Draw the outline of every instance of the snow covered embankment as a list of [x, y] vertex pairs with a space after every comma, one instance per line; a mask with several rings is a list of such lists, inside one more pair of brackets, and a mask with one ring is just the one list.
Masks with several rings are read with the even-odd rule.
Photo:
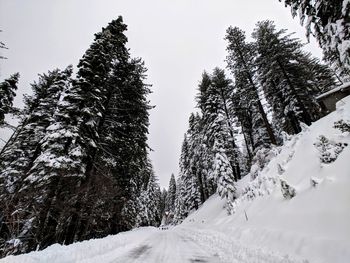
[[[248, 178], [244, 178], [238, 185], [242, 195], [233, 205], [234, 209], [234, 215], [227, 216], [225, 210], [220, 208], [225, 202], [214, 196], [206, 202], [203, 207], [188, 217], [180, 227], [184, 227], [209, 229], [218, 231], [235, 239], [248, 246], [268, 249], [302, 258], [306, 258], [311, 262], [349, 262], [350, 254], [350, 134], [334, 128], [334, 123], [340, 120], [350, 121], [350, 96], [338, 102], [337, 111], [330, 114], [316, 122], [301, 133], [293, 137], [280, 149], [280, 153], [263, 169], [254, 181], [248, 182]], [[287, 191], [280, 186], [285, 182], [294, 194], [283, 196]], [[320, 146], [320, 135], [325, 136], [329, 141]]]
[[79, 242], [67, 246], [55, 244], [43, 250], [15, 256], [11, 256], [1, 259], [0, 260], [1, 263], [70, 263], [77, 262], [92, 263], [99, 262], [97, 263], [112, 262], [122, 262], [118, 260], [125, 252], [138, 248], [138, 245], [158, 231], [155, 227], [147, 227], [145, 228], [141, 228], [131, 231], [120, 233], [116, 235], [110, 236], [100, 239], [96, 239]]

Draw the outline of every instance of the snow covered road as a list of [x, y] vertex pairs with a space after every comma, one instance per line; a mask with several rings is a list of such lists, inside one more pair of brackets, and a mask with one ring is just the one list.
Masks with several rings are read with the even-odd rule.
[[182, 227], [178, 226], [168, 230], [161, 230], [151, 227], [138, 229], [101, 239], [79, 242], [68, 246], [54, 245], [44, 250], [16, 256], [12, 256], [0, 259], [0, 263], [78, 263], [191, 263], [281, 263], [307, 263], [310, 261], [295, 260], [290, 257], [257, 248], [243, 246], [236, 240], [223, 233], [207, 229], [195, 229], [188, 227]]
[[183, 236], [179, 231], [168, 230], [157, 232], [134, 249], [125, 253], [126, 254], [114, 262], [138, 263], [151, 262], [157, 263], [160, 262], [170, 262], [174, 263], [189, 262], [222, 262], [218, 257], [218, 255], [212, 254], [195, 242], [196, 241], [187, 235]]
[[188, 228], [177, 227], [172, 229], [163, 231], [157, 231], [138, 245], [137, 247], [130, 250], [121, 255], [112, 262], [139, 263], [183, 263], [187, 262], [191, 263], [196, 262], [219, 263], [223, 262], [238, 263], [265, 263], [282, 263], [309, 262], [307, 261], [298, 261], [287, 256], [282, 256], [270, 251], [265, 251], [261, 249], [243, 247], [237, 240], [231, 239], [224, 234], [216, 231], [201, 230]]

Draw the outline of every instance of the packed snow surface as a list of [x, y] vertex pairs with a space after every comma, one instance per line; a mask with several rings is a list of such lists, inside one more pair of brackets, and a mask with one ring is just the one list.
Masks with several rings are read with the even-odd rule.
[[[299, 134], [290, 138], [282, 147], [276, 149], [276, 155], [264, 169], [258, 173], [258, 177], [252, 182], [248, 176], [236, 184], [241, 196], [233, 203], [232, 215], [228, 215], [224, 200], [215, 195], [208, 199], [199, 210], [192, 213], [181, 225], [165, 230], [150, 227], [142, 228], [101, 239], [90, 240], [66, 246], [56, 244], [42, 251], [16, 256], [11, 256], [1, 259], [0, 263], [38, 263], [51, 262], [69, 263], [112, 262], [116, 263], [141, 262], [145, 263], [170, 262], [200, 262], [261, 263], [265, 262], [306, 263], [318, 262], [323, 263], [349, 262], [350, 252], [350, 134], [333, 128], [334, 122], [341, 120], [350, 121], [350, 96], [338, 102], [336, 111], [319, 120]], [[334, 144], [338, 143], [347, 144], [337, 156], [335, 161], [323, 164], [320, 157], [321, 153], [315, 145], [321, 134]], [[291, 198], [285, 198], [282, 193], [281, 181], [294, 188], [295, 196]]]

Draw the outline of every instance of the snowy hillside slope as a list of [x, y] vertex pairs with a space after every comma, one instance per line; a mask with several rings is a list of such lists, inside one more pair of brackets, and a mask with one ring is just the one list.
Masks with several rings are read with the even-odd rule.
[[[333, 127], [335, 121], [350, 120], [350, 96], [338, 103], [336, 111], [319, 120], [299, 134], [290, 138], [284, 145], [276, 150], [276, 155], [251, 183], [248, 176], [237, 183], [241, 196], [233, 203], [233, 215], [228, 215], [224, 206], [226, 202], [216, 195], [208, 199], [201, 208], [193, 213], [180, 225], [165, 231], [150, 227], [122, 233], [114, 236], [77, 243], [68, 246], [54, 245], [42, 251], [0, 259], [0, 263], [13, 263], [26, 262], [30, 263], [53, 262], [65, 263], [72, 262], [86, 263], [95, 262], [141, 262], [145, 263], [182, 262], [272, 263], [310, 263], [349, 262], [350, 256], [350, 134], [341, 132]], [[348, 144], [335, 161], [327, 164], [320, 161], [320, 153], [314, 145], [320, 135], [324, 135], [331, 141]], [[297, 192], [293, 198], [284, 198], [281, 189], [281, 181], [287, 182]]]
[[[235, 213], [227, 217], [225, 209], [219, 209], [226, 203], [218, 197], [213, 197], [206, 202], [203, 207], [188, 217], [181, 226], [185, 227], [211, 229], [222, 232], [238, 240], [246, 245], [261, 247], [279, 251], [279, 252], [306, 258], [311, 262], [349, 262], [350, 256], [350, 146], [345, 147], [334, 163], [325, 164], [320, 162], [319, 153], [314, 144], [319, 136], [323, 135], [332, 141], [350, 144], [350, 134], [341, 132], [333, 128], [334, 122], [341, 120], [350, 120], [350, 96], [338, 102], [336, 111], [322, 118], [300, 134], [295, 136], [282, 147], [281, 151], [267, 166], [253, 182], [247, 183], [247, 178], [240, 184], [240, 188], [251, 186], [245, 195], [241, 196], [235, 203]], [[282, 195], [279, 178], [287, 182], [296, 189], [296, 196], [291, 199], [285, 199]], [[311, 179], [319, 183], [314, 188]], [[252, 201], [250, 196], [258, 196]], [[275, 186], [271, 181], [277, 181]]]

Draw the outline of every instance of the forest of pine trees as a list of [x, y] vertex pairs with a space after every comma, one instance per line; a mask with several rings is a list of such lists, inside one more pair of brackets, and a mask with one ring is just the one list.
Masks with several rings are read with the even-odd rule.
[[336, 79], [331, 69], [303, 50], [303, 44], [285, 30], [277, 30], [272, 21], [262, 21], [257, 23], [252, 35], [253, 42], [247, 42], [245, 32], [237, 27], [229, 27], [226, 32], [227, 50], [227, 56], [226, 61], [229, 74], [222, 69], [215, 68], [212, 73], [203, 72], [198, 88], [197, 100], [198, 113], [192, 113], [189, 119], [189, 127], [183, 141], [180, 160], [180, 172], [176, 188], [176, 193], [174, 223], [179, 223], [193, 210], [197, 209], [209, 196], [217, 192], [221, 197], [226, 199], [228, 207], [236, 196], [235, 182], [249, 173], [252, 166], [261, 165], [261, 159], [268, 155], [272, 148], [283, 143], [284, 134], [290, 135], [300, 133], [304, 124], [309, 125], [321, 117], [322, 113], [315, 97], [328, 90], [336, 84]]
[[[149, 148], [147, 144], [150, 105], [147, 97], [150, 92], [149, 85], [145, 83], [146, 69], [141, 59], [131, 57], [126, 46], [127, 39], [124, 33], [127, 28], [120, 16], [95, 35], [95, 39], [83, 56], [77, 66], [77, 75], [73, 74], [73, 67], [69, 66], [65, 70], [56, 69], [40, 76], [32, 85], [32, 95], [25, 97], [25, 106], [21, 120], [14, 133], [0, 153], [0, 198], [7, 202], [0, 202], [0, 255], [21, 253], [44, 248], [54, 243], [69, 244], [76, 241], [105, 236], [129, 229], [136, 226], [159, 225], [161, 220], [159, 209], [161, 193], [148, 156]], [[15, 74], [0, 84], [0, 123], [4, 123], [4, 115], [10, 111], [19, 75]]]
[[[341, 82], [350, 79], [350, 40], [349, 1], [303, 0], [284, 0], [285, 5], [291, 7], [293, 16], [299, 15], [307, 30], [307, 36], [314, 35], [324, 51], [324, 59], [330, 66], [323, 64], [303, 49], [304, 44], [284, 29], [277, 29], [273, 21], [259, 21], [251, 35], [252, 41], [248, 41], [245, 32], [237, 27], [228, 27], [225, 37], [227, 45], [226, 69], [215, 68], [212, 72], [204, 71], [199, 82], [196, 99], [197, 111], [190, 114], [188, 127], [181, 148], [178, 177], [171, 175], [168, 189], [160, 190], [149, 156], [147, 139], [151, 106], [147, 96], [151, 93], [150, 86], [146, 82], [146, 68], [142, 59], [132, 57], [127, 46], [126, 27], [121, 16], [111, 22], [97, 34], [75, 68], [71, 65], [64, 69], [55, 69], [39, 75], [37, 80], [31, 84], [32, 93], [24, 98], [24, 110], [18, 111], [13, 105], [20, 73], [14, 74], [0, 83], [0, 128], [6, 125], [6, 115], [19, 112], [20, 120], [11, 137], [0, 151], [0, 200], [7, 200], [0, 203], [0, 257], [43, 249], [54, 243], [67, 244], [91, 238], [102, 237], [141, 226], [157, 226], [161, 224], [178, 224], [192, 211], [196, 210], [212, 195], [217, 193], [226, 200], [228, 208], [237, 195], [236, 182], [248, 174], [254, 179], [255, 174], [252, 170], [265, 165], [265, 159], [276, 146], [282, 145], [285, 136], [300, 133], [304, 127], [319, 119], [323, 113], [315, 98]], [[0, 49], [7, 49], [4, 43], [0, 42]]]

